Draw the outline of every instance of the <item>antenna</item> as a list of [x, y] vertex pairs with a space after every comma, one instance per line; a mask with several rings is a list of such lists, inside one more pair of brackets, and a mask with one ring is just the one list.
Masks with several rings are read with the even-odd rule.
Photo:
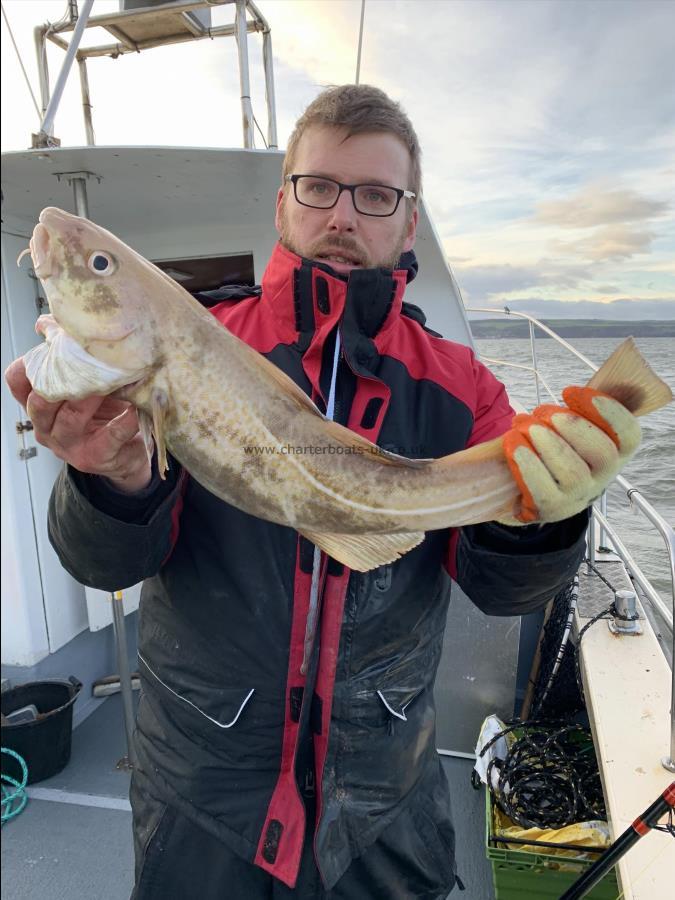
[[361, 57], [363, 33], [364, 22], [365, 4], [366, 0], [362, 0], [361, 11], [359, 35], [356, 72], [355, 80], [355, 84], [359, 85], [360, 71]]

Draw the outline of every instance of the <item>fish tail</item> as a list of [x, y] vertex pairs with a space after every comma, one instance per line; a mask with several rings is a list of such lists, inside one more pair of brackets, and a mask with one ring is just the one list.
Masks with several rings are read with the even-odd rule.
[[657, 376], [638, 349], [633, 338], [629, 337], [616, 349], [590, 380], [587, 386], [605, 394], [618, 401], [635, 416], [642, 416], [661, 408], [673, 399], [671, 388]]

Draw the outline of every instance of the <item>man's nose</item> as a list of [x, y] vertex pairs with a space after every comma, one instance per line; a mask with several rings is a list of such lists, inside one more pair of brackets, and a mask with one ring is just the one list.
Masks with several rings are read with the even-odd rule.
[[336, 205], [330, 210], [329, 227], [333, 228], [338, 231], [352, 231], [356, 228], [358, 215], [353, 203], [351, 192], [344, 190], [340, 193]]

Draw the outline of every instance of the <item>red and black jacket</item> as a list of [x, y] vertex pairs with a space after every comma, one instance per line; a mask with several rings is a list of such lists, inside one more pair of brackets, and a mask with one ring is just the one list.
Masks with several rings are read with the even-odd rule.
[[[139, 619], [139, 655], [143, 686], [136, 735], [140, 766], [157, 793], [234, 850], [291, 886], [295, 883], [306, 828], [315, 828], [315, 858], [326, 887], [334, 885], [355, 857], [363, 853], [406, 804], [417, 804], [451, 835], [445, 783], [436, 754], [433, 686], [442, 646], [452, 573], [471, 599], [487, 614], [517, 615], [538, 609], [574, 574], [583, 553], [584, 514], [560, 525], [516, 530], [490, 525], [428, 533], [424, 542], [396, 563], [362, 575], [326, 558], [318, 638], [307, 675], [301, 673], [314, 548], [291, 529], [255, 518], [213, 497], [173, 461], [170, 479], [130, 498], [118, 494], [97, 479], [66, 469], [57, 481], [50, 504], [50, 537], [65, 567], [83, 583], [112, 591], [145, 579]], [[503, 387], [465, 346], [447, 342], [426, 329], [418, 312], [402, 305], [408, 271], [356, 270], [346, 279], [277, 245], [258, 293], [243, 300], [229, 299], [211, 309], [225, 326], [281, 368], [325, 409], [338, 327], [342, 351], [337, 375], [335, 419], [381, 446], [409, 457], [438, 457], [493, 438], [508, 429], [513, 414]], [[317, 790], [317, 822], [308, 824], [296, 781], [296, 756], [305, 741], [313, 741]], [[214, 395], [229, 386], [213, 384]]]

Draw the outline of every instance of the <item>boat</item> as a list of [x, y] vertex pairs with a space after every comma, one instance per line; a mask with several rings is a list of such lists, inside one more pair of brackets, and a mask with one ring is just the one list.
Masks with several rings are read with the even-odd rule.
[[[252, 0], [122, 1], [119, 12], [92, 16], [92, 0], [86, 0], [57, 26], [36, 28], [43, 120], [29, 150], [2, 154], [2, 366], [35, 345], [34, 324], [46, 303], [33, 270], [15, 265], [44, 206], [56, 206], [90, 218], [114, 233], [193, 292], [230, 284], [254, 285], [259, 278], [277, 239], [272, 215], [283, 155], [277, 145], [270, 25]], [[61, 566], [47, 538], [47, 504], [61, 463], [33, 439], [30, 421], [2, 385], [2, 692], [19, 684], [74, 676], [83, 685], [73, 709], [72, 757], [63, 771], [26, 789], [28, 804], [3, 832], [3, 891], [8, 898], [127, 898], [134, 882], [128, 785], [133, 756], [134, 681], [138, 587], [111, 595], [79, 585]], [[618, 836], [669, 786], [675, 770], [675, 733], [673, 729], [673, 613], [642, 571], [639, 556], [629, 552], [602, 498], [593, 508], [586, 563], [582, 566], [565, 640], [573, 640], [598, 613], [606, 615], [587, 630], [578, 650], [579, 665], [612, 838]], [[447, 630], [436, 686], [438, 747], [451, 787], [458, 830], [457, 859], [468, 900], [506, 897], [486, 852], [505, 845], [486, 836], [485, 796], [470, 786], [478, 736], [485, 718], [494, 714], [506, 722], [532, 706], [530, 674], [537, 670], [543, 616], [487, 618], [456, 588], [452, 600], [453, 628]], [[195, 146], [96, 146], [85, 63], [94, 56], [118, 56], [170, 44], [234, 35], [237, 40], [242, 101], [243, 147], [218, 149]], [[420, 270], [405, 299], [424, 308], [429, 324], [445, 337], [474, 347], [470, 321], [429, 212], [422, 200], [416, 250]], [[625, 900], [667, 900], [672, 883], [673, 849], [670, 835], [654, 830], [617, 862], [616, 877]], [[62, 147], [54, 135], [54, 119], [66, 79], [78, 60], [87, 144]], [[254, 149], [247, 41], [255, 33], [262, 35], [267, 99], [267, 149]], [[623, 477], [617, 480], [627, 499], [663, 538], [663, 551], [675, 594], [675, 532], [662, 515]], [[581, 353], [534, 318], [505, 310], [528, 321], [531, 338], [531, 372], [544, 401], [546, 386], [539, 372], [537, 334], [545, 331], [579, 359]], [[47, 40], [64, 49], [64, 65], [51, 92], [42, 50]], [[235, 19], [228, 26], [211, 27], [211, 9], [230, 4]], [[105, 29], [108, 39], [84, 51], [80, 41], [87, 28]], [[513, 869], [536, 868], [509, 843]], [[619, 590], [625, 619], [606, 611]]]

